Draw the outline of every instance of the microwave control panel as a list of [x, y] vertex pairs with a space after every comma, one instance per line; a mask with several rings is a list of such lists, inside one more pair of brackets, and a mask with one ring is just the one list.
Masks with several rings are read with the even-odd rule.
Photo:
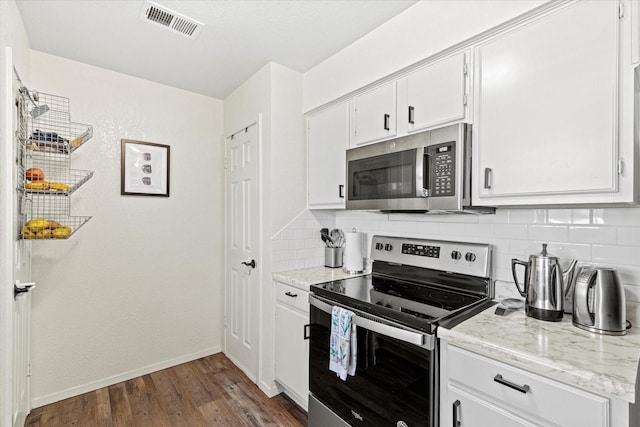
[[430, 191], [431, 196], [439, 197], [446, 196], [455, 196], [455, 174], [456, 170], [455, 161], [455, 142], [450, 142], [427, 147], [429, 155]]

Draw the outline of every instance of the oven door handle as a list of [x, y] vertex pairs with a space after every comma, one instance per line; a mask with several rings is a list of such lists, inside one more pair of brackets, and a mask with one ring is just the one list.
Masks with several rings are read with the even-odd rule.
[[[370, 331], [408, 343], [416, 345], [431, 350], [435, 348], [434, 341], [434, 336], [412, 331], [399, 327], [377, 322], [358, 315], [356, 312], [352, 317], [352, 323]], [[309, 297], [309, 304], [329, 314], [332, 314], [333, 305], [329, 304], [310, 294]]]

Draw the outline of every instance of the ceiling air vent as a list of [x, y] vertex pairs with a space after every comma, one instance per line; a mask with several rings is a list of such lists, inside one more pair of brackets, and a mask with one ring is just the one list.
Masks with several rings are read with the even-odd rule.
[[147, 22], [155, 24], [177, 33], [181, 34], [194, 40], [203, 28], [204, 24], [193, 19], [187, 17], [169, 9], [149, 1], [145, 1], [141, 13], [141, 19]]

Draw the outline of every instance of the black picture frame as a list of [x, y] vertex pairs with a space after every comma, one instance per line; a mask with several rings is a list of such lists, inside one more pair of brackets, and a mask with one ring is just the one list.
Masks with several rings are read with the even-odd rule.
[[154, 196], [169, 197], [170, 193], [170, 146], [137, 140], [121, 139], [121, 195]]

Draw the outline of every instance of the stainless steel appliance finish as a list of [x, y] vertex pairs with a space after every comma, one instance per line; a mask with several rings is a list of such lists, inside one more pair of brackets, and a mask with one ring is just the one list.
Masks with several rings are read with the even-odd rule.
[[582, 270], [575, 281], [573, 316], [573, 324], [579, 328], [596, 333], [610, 335], [622, 335], [626, 334], [628, 324], [626, 320], [626, 305], [624, 288], [619, 279], [618, 273], [614, 268], [596, 267]]
[[[449, 327], [492, 305], [491, 245], [379, 236], [373, 236], [371, 254], [373, 261], [372, 274], [313, 285], [309, 299], [311, 328], [309, 372], [310, 389], [308, 426], [313, 427], [382, 426], [400, 425], [438, 427], [438, 342], [435, 332], [440, 325]], [[352, 320], [357, 330], [357, 363], [355, 376], [348, 376], [344, 382], [328, 369], [332, 306], [347, 308], [354, 313]]]
[[352, 210], [373, 210], [410, 212], [414, 211], [433, 213], [461, 212], [470, 213], [495, 213], [495, 208], [473, 207], [471, 202], [471, 126], [461, 123], [453, 125], [347, 150], [347, 183], [346, 208]]
[[[540, 254], [531, 255], [528, 262], [512, 258], [512, 272], [515, 283], [521, 295], [526, 298], [525, 309], [527, 316], [547, 321], [561, 321], [564, 314], [564, 283], [570, 284], [572, 274], [578, 262], [574, 259], [564, 274], [557, 258], [547, 253], [547, 244], [542, 244], [543, 248]], [[516, 271], [518, 265], [524, 266], [524, 282], [522, 287], [518, 279]]]

